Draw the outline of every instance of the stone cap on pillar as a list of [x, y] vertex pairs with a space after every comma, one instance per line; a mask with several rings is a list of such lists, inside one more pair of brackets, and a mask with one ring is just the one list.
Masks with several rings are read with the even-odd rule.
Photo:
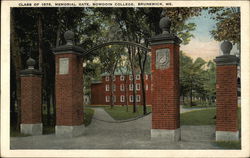
[[55, 48], [53, 49], [53, 53], [56, 54], [69, 54], [67, 53], [81, 55], [85, 52], [84, 51], [81, 47], [77, 46], [75, 46], [74, 41], [74, 32], [73, 32], [69, 30], [64, 33], [64, 37], [66, 41], [66, 44]]
[[217, 63], [215, 64], [219, 66], [228, 65], [237, 65], [239, 62], [239, 58], [234, 55], [230, 55], [230, 52], [232, 48], [233, 47], [231, 42], [227, 41], [224, 41], [221, 45], [221, 47], [220, 47], [223, 53], [223, 55], [216, 57], [217, 58], [213, 60]]
[[35, 69], [36, 62], [33, 58], [29, 57], [27, 61], [26, 60], [27, 69], [21, 70], [20, 75], [21, 76], [41, 76], [42, 74], [42, 72], [38, 71], [40, 70]]
[[159, 23], [159, 27], [161, 28], [162, 32], [162, 34], [157, 35], [149, 39], [149, 41], [150, 45], [154, 45], [167, 44], [171, 43], [172, 44], [177, 44], [179, 45], [182, 41], [174, 34], [170, 32], [171, 24], [171, 23], [170, 19], [166, 16], [164, 14], [166, 13], [162, 13], [162, 17]]

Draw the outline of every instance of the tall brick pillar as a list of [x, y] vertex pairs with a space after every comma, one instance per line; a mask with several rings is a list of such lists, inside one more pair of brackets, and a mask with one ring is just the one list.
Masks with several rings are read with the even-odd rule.
[[176, 141], [180, 140], [180, 121], [179, 85], [179, 45], [181, 41], [178, 37], [171, 33], [170, 34], [170, 29], [171, 23], [168, 17], [163, 17], [160, 21], [160, 28], [164, 31], [160, 35], [153, 37], [149, 40], [151, 48], [152, 58], [151, 62], [152, 70], [152, 83], [153, 87], [152, 92], [152, 122], [151, 137], [154, 138], [164, 139], [167, 141]]
[[73, 41], [74, 39], [74, 33], [71, 31], [67, 31], [64, 35], [66, 41], [67, 41], [66, 45], [60, 46], [53, 50], [55, 55], [56, 65], [55, 89], [56, 101], [56, 126], [55, 128], [56, 136], [71, 137], [77, 136], [83, 134], [84, 128], [83, 119], [83, 73], [82, 60], [81, 56], [84, 51], [79, 47], [75, 46]]
[[42, 121], [41, 116], [42, 112], [41, 95], [41, 72], [40, 72], [34, 68], [35, 64], [35, 60], [30, 57], [27, 61], [27, 64], [28, 68], [24, 70], [21, 71], [21, 133], [34, 135], [38, 135], [42, 134]]
[[230, 55], [230, 52], [232, 48], [232, 44], [228, 41], [224, 41], [221, 45], [221, 49], [224, 55], [216, 57], [215, 61], [216, 63], [216, 107], [216, 140], [219, 141], [226, 141], [237, 140], [239, 139], [239, 135], [237, 121], [237, 68], [238, 60], [239, 60], [236, 56], [232, 55]]

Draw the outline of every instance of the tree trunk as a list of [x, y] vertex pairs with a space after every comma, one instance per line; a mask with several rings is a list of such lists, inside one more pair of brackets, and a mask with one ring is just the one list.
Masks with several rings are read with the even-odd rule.
[[136, 91], [135, 87], [136, 89], [135, 84], [135, 74], [134, 59], [134, 54], [135, 52], [133, 48], [131, 50], [129, 47], [129, 58], [131, 66], [132, 74], [132, 78], [133, 92], [133, 113], [136, 113], [137, 112], [136, 103]]
[[19, 132], [20, 131], [21, 115], [21, 82], [20, 78], [21, 62], [21, 58], [20, 54], [18, 50], [19, 48], [19, 44], [17, 35], [15, 31], [15, 15], [13, 8], [11, 11], [11, 46], [11, 57], [13, 62], [14, 62], [15, 71], [16, 77], [15, 75], [16, 85], [16, 90], [17, 114], [17, 121], [16, 128]]
[[192, 94], [192, 90], [191, 88], [190, 95], [190, 106], [193, 106], [192, 101], [192, 96], [193, 98]]
[[51, 117], [50, 106], [51, 108], [50, 101], [50, 93], [47, 93], [46, 95], [47, 109], [47, 125], [50, 126], [51, 124]]
[[128, 88], [127, 83], [127, 78], [125, 75], [124, 80], [125, 81], [124, 84], [125, 98], [126, 110], [128, 113], [128, 92], [127, 94], [128, 90], [127, 92]]
[[38, 44], [39, 60], [39, 69], [42, 73], [43, 69], [42, 65], [43, 63], [43, 52], [42, 47], [43, 43], [42, 45], [43, 40], [42, 42], [43, 35], [42, 20], [42, 16], [40, 10], [38, 14], [38, 19], [37, 23], [38, 29], [37, 27], [38, 31]]
[[[142, 56], [139, 51], [141, 50], [138, 49], [139, 64], [141, 73], [140, 75], [141, 79], [142, 94], [143, 106], [143, 114], [145, 115], [147, 113], [146, 100], [145, 84], [144, 79], [145, 69], [145, 65], [147, 57], [147, 52], [143, 52], [146, 54], [143, 54], [144, 56], [143, 62], [142, 60]], [[140, 62], [142, 61], [142, 63]]]
[[110, 101], [111, 110], [114, 106], [114, 97], [113, 99], [114, 94], [113, 96], [114, 91], [113, 86], [114, 86], [113, 83], [113, 76], [111, 73], [110, 78], [110, 88], [111, 92]]

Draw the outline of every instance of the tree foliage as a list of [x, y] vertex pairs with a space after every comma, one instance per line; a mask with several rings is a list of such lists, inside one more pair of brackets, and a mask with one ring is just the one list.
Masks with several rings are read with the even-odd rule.
[[227, 8], [222, 7], [218, 7], [216, 8], [210, 8], [209, 7], [208, 12], [213, 15], [212, 18], [217, 21], [215, 29], [211, 31], [211, 33], [215, 40], [221, 41], [226, 40], [233, 42], [233, 44], [239, 44], [240, 42], [240, 27], [241, 29], [240, 22], [240, 9], [238, 8], [233, 7]]
[[211, 105], [213, 101], [214, 103], [215, 95], [215, 63], [211, 61], [207, 62], [202, 59], [203, 58], [197, 58], [194, 62], [192, 58], [188, 57], [185, 53], [181, 52], [180, 59], [180, 76], [181, 94], [183, 97], [189, 97], [189, 101], [190, 101], [189, 105], [195, 105], [193, 102], [193, 98], [199, 98], [199, 100], [204, 102], [208, 101]]

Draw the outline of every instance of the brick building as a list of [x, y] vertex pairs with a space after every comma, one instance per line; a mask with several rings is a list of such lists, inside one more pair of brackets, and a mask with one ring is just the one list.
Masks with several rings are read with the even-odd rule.
[[[117, 74], [116, 72], [114, 79], [113, 78], [114, 84], [114, 104], [117, 105], [126, 105], [126, 99], [128, 99], [128, 105], [132, 105], [133, 103], [133, 84], [132, 75], [125, 75]], [[91, 88], [91, 105], [110, 105], [111, 98], [110, 100], [111, 92], [111, 85], [110, 78], [108, 74], [104, 73], [101, 77], [101, 80], [97, 81], [92, 81]], [[136, 98], [137, 105], [142, 105], [143, 101], [142, 93], [141, 80], [140, 76], [139, 74], [135, 76], [136, 88]], [[145, 74], [144, 78], [145, 82], [146, 98], [146, 103], [147, 105], [151, 105], [151, 74]]]

